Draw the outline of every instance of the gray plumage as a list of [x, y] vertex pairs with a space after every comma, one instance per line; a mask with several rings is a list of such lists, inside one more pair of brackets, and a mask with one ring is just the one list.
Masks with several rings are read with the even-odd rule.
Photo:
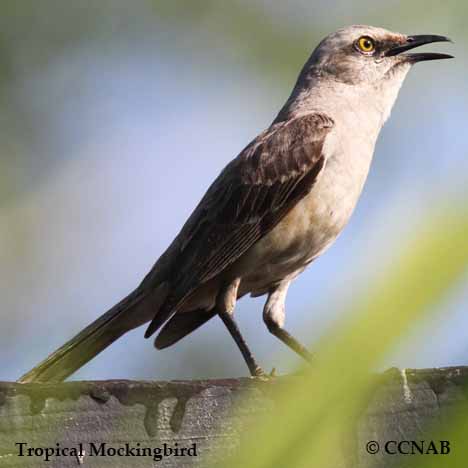
[[149, 337], [162, 327], [155, 341], [156, 347], [163, 348], [173, 344], [218, 313], [238, 345], [253, 376], [262, 373], [232, 318], [236, 299], [248, 294], [255, 296], [268, 294], [263, 316], [268, 329], [305, 358], [310, 358], [309, 352], [284, 330], [284, 304], [289, 284], [306, 266], [331, 245], [349, 220], [365, 182], [379, 132], [387, 119], [407, 72], [418, 61], [450, 57], [442, 54], [410, 54], [402, 53], [418, 45], [447, 39], [441, 36], [408, 36], [368, 26], [351, 26], [331, 34], [321, 42], [303, 68], [291, 95], [271, 126], [250, 143], [221, 173], [211, 186], [176, 238], [135, 291], [20, 379], [20, 382], [63, 380], [127, 331], [150, 321], [145, 337]]

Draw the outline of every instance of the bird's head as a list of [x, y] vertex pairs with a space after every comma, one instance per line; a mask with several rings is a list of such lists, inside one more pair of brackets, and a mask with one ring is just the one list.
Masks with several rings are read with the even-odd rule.
[[321, 41], [308, 60], [302, 70], [290, 98], [280, 112], [276, 121], [284, 120], [301, 113], [306, 113], [313, 109], [337, 113], [345, 107], [355, 113], [356, 109], [375, 110], [377, 128], [387, 120], [405, 77], [412, 65], [422, 61], [453, 58], [449, 55], [429, 52], [415, 53], [408, 52], [419, 46], [435, 42], [449, 41], [447, 37], [435, 35], [406, 35], [371, 26], [355, 25], [338, 30]]
[[391, 32], [381, 28], [359, 25], [354, 25], [339, 30], [326, 37], [315, 50], [309, 62], [310, 72], [326, 75], [334, 80], [352, 85], [369, 84], [380, 84], [390, 79], [394, 80], [400, 78], [402, 82], [410, 67], [417, 62], [440, 59], [452, 58], [452, 56], [445, 54], [425, 52], [421, 53], [408, 53], [407, 51], [429, 43], [449, 41], [447, 37], [436, 35], [407, 35]]

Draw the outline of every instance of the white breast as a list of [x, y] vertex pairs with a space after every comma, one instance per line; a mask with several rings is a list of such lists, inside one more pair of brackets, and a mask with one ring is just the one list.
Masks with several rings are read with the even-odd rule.
[[[338, 128], [329, 135], [323, 153], [328, 154], [326, 164], [311, 192], [292, 209], [290, 213], [267, 235], [256, 244], [243, 258], [242, 265], [244, 286], [250, 291], [261, 291], [278, 280], [302, 271], [306, 265], [323, 252], [331, 245], [347, 223], [357, 203], [369, 170], [375, 139], [364, 141], [348, 130], [342, 131]], [[250, 272], [245, 276], [245, 268], [248, 264]]]

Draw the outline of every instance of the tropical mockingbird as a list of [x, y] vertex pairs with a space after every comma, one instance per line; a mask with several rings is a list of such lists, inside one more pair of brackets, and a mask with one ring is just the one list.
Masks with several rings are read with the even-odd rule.
[[247, 294], [254, 296], [268, 295], [262, 315], [269, 331], [306, 359], [310, 359], [309, 351], [284, 329], [286, 295], [290, 284], [308, 265], [331, 245], [348, 221], [354, 209], [366, 179], [379, 132], [389, 115], [403, 81], [411, 66], [421, 61], [452, 58], [448, 55], [432, 53], [406, 53], [411, 49], [429, 43], [449, 40], [444, 36], [428, 35], [410, 36], [368, 26], [350, 26], [331, 34], [320, 43], [304, 66], [291, 95], [271, 125], [251, 142], [221, 173], [208, 190], [176, 238], [159, 259], [137, 289], [21, 378], [20, 382], [63, 380], [128, 331], [150, 321], [144, 337], [149, 337], [160, 330], [154, 345], [160, 349], [170, 346], [216, 315], [222, 319], [238, 346], [253, 376], [263, 373], [237, 327], [233, 313], [237, 299]]

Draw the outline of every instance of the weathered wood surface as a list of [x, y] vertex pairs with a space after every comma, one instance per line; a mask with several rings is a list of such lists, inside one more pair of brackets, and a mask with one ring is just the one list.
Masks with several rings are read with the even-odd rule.
[[[274, 411], [275, 405], [273, 388], [288, 379], [302, 379], [297, 376], [278, 378], [268, 382], [261, 382], [254, 379], [238, 379], [198, 381], [149, 382], [119, 381], [74, 382], [59, 384], [21, 384], [0, 382], [0, 468], [55, 467], [156, 467], [202, 467], [217, 457], [229, 454], [239, 443], [239, 438], [255, 418], [266, 411]], [[346, 443], [343, 454], [343, 467], [389, 467], [396, 457], [366, 454], [366, 443], [376, 440], [382, 446], [388, 440], [422, 440], [427, 435], [426, 431], [434, 422], [439, 424], [456, 404], [467, 399], [468, 367], [387, 372], [359, 423], [351, 447]], [[165, 442], [172, 449], [190, 448], [193, 455], [195, 443], [197, 456], [168, 456], [157, 462], [150, 456], [98, 456], [91, 454], [91, 442], [98, 451], [101, 443], [107, 443], [106, 448], [125, 448], [125, 443], [134, 448], [163, 448]], [[25, 454], [28, 448], [69, 448], [68, 456], [51, 456], [48, 462], [43, 461], [44, 456], [19, 456], [19, 442], [28, 443], [23, 448]], [[80, 442], [84, 450], [83, 456], [74, 456], [70, 449], [74, 447], [78, 451]], [[220, 458], [218, 466], [223, 466]]]

